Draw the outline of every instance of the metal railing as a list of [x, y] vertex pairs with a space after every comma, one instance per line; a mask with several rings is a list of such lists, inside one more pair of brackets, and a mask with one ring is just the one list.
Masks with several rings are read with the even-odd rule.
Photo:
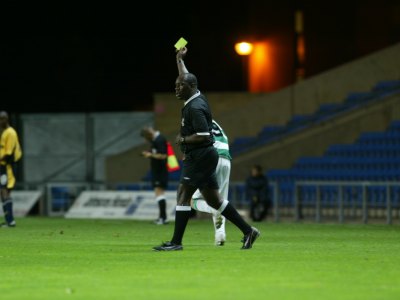
[[[273, 222], [277, 222], [286, 217], [298, 221], [302, 219], [302, 211], [311, 208], [313, 218], [316, 222], [320, 222], [329, 216], [323, 214], [329, 209], [328, 213], [332, 216], [332, 212], [337, 222], [342, 223], [351, 216], [361, 217], [362, 223], [368, 223], [369, 213], [378, 210], [383, 213], [387, 224], [393, 224], [393, 212], [400, 212], [400, 182], [346, 181], [294, 181], [292, 193], [288, 198], [277, 181], [269, 181], [270, 197], [272, 204], [271, 210]], [[83, 190], [151, 190], [151, 185], [147, 182], [134, 182], [113, 184], [82, 182], [50, 182], [43, 185], [20, 185], [19, 189], [29, 189], [42, 190], [44, 195], [42, 213], [48, 216], [63, 216]], [[241, 209], [250, 209], [250, 203], [246, 196], [244, 182], [230, 182], [229, 199], [234, 206]], [[379, 197], [380, 201], [378, 206], [371, 202], [374, 187], [379, 187]], [[326, 187], [331, 189], [331, 195], [328, 205], [326, 199]], [[169, 190], [177, 189], [179, 182], [171, 182]], [[305, 199], [305, 188], [309, 188], [308, 199]], [[350, 209], [358, 212], [347, 213]]]
[[386, 224], [392, 224], [393, 220], [393, 215], [392, 211], [393, 207], [393, 197], [399, 197], [400, 190], [394, 191], [393, 187], [400, 188], [400, 182], [375, 181], [350, 181], [346, 182], [336, 181], [296, 181], [294, 185], [294, 213], [296, 222], [300, 220], [302, 205], [302, 200], [300, 196], [301, 188], [306, 187], [315, 187], [315, 191], [316, 195], [315, 200], [315, 222], [321, 222], [322, 218], [322, 209], [321, 192], [322, 188], [329, 186], [337, 189], [336, 198], [337, 219], [339, 223], [343, 223], [345, 219], [345, 215], [344, 211], [345, 205], [344, 196], [346, 187], [351, 187], [361, 189], [361, 203], [362, 221], [365, 225], [368, 221], [368, 213], [371, 208], [369, 208], [368, 193], [370, 193], [368, 188], [375, 187], [384, 187], [384, 196], [385, 202], [383, 208], [386, 213]]

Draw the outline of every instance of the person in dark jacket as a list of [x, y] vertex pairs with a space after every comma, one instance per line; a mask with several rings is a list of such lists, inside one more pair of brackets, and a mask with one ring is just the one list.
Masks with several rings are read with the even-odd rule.
[[257, 222], [261, 221], [267, 217], [270, 206], [268, 178], [263, 174], [262, 167], [259, 165], [254, 165], [251, 170], [251, 174], [246, 180], [246, 196], [250, 203], [250, 216], [252, 220]]

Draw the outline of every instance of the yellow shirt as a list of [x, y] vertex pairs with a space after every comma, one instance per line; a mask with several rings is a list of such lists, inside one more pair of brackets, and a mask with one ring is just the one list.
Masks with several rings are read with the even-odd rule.
[[[18, 136], [15, 130], [10, 126], [2, 132], [0, 140], [0, 158], [2, 159], [5, 155], [10, 155], [14, 157], [14, 162], [18, 161], [21, 157], [22, 155], [22, 151], [19, 143]], [[4, 165], [7, 163], [5, 161], [1, 161], [1, 164]]]

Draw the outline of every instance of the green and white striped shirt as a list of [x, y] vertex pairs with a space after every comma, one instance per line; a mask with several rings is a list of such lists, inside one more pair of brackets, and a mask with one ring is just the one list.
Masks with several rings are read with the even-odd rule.
[[229, 151], [229, 145], [228, 138], [220, 125], [214, 120], [212, 120], [212, 132], [214, 136], [215, 141], [213, 145], [216, 148], [219, 155], [220, 156], [228, 159], [231, 160], [232, 158]]

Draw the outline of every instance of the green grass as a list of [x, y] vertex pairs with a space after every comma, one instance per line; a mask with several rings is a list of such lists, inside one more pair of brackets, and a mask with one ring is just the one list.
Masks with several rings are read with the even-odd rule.
[[231, 223], [227, 225], [227, 245], [218, 248], [213, 245], [213, 229], [211, 220], [191, 220], [186, 231], [183, 251], [171, 252], [152, 252], [151, 247], [171, 238], [174, 225], [158, 226], [146, 222], [93, 220], [70, 220], [55, 218], [30, 218], [18, 219], [18, 227], [12, 229], [0, 228], [0, 299], [203, 299], [394, 299], [400, 299], [400, 227], [383, 225], [278, 224], [262, 223], [256, 224], [263, 234], [250, 251], [239, 250], [241, 234]]

